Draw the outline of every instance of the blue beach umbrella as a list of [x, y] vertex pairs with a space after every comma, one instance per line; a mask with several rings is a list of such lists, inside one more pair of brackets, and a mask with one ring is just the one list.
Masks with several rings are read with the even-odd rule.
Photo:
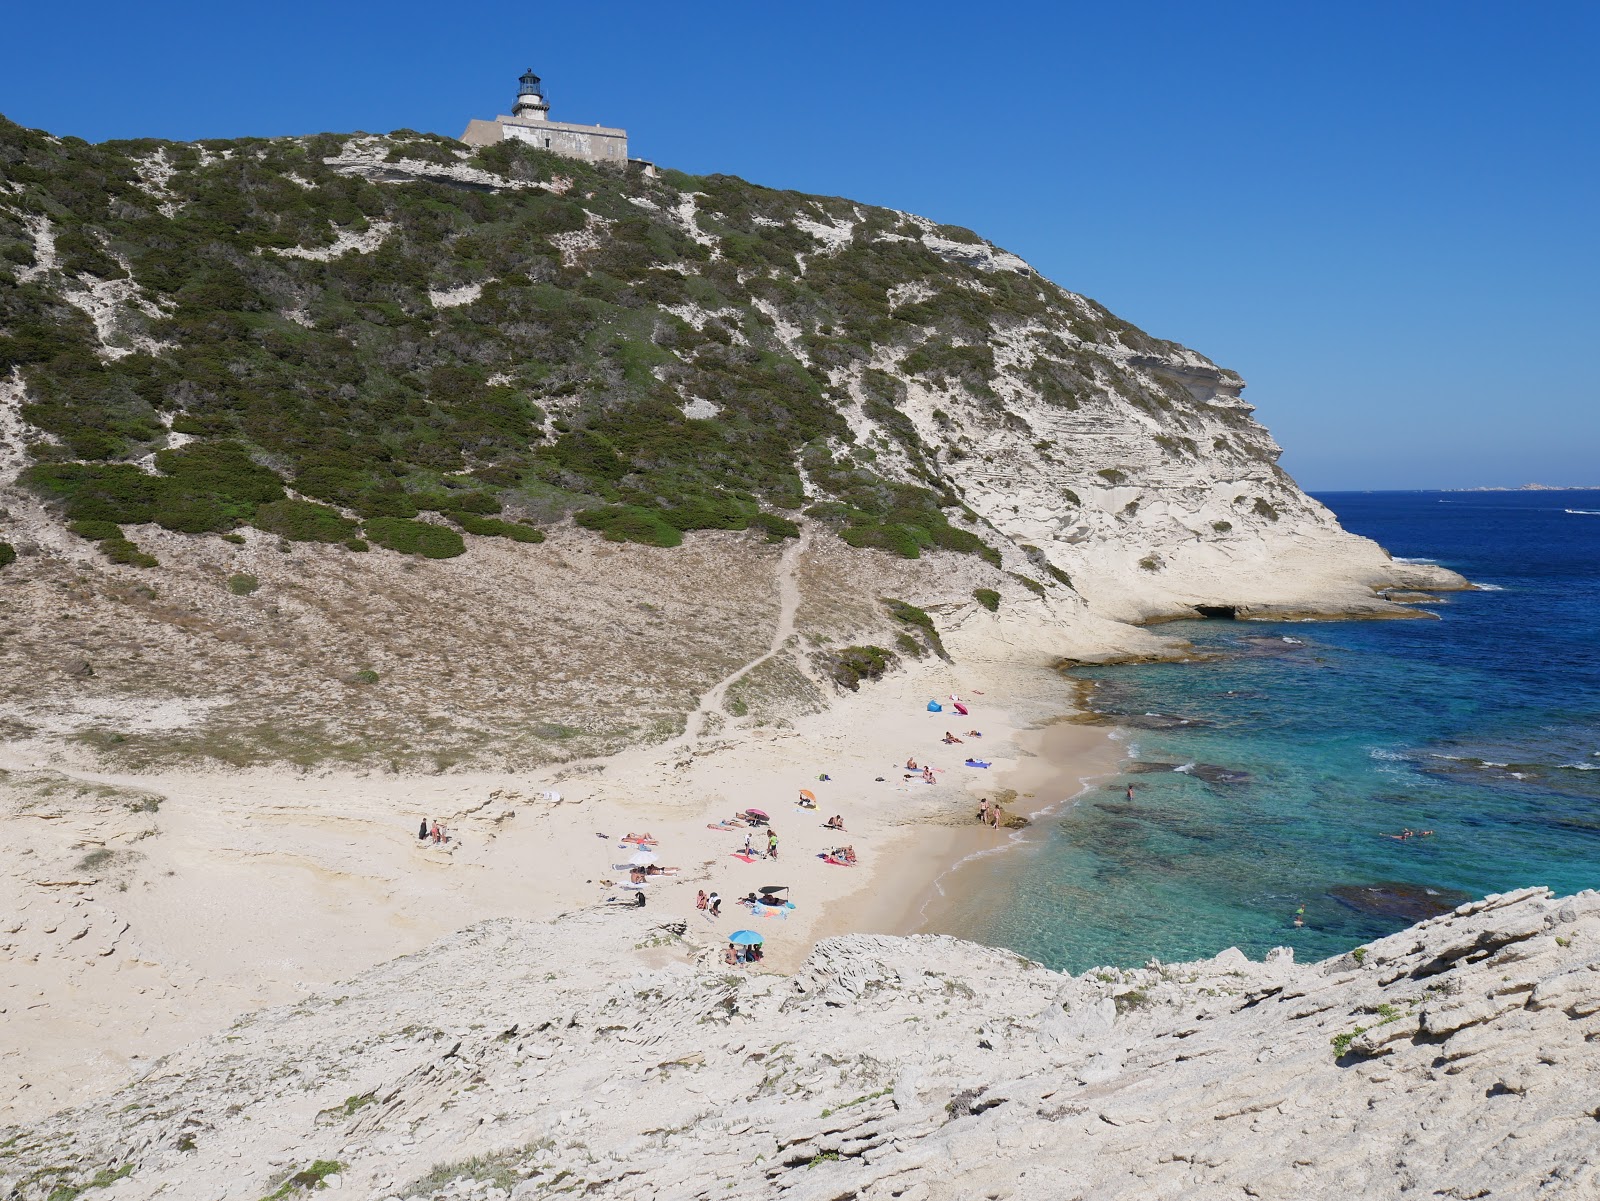
[[754, 945], [764, 942], [764, 937], [757, 932], [750, 930], [739, 930], [730, 935], [728, 941], [736, 945]]

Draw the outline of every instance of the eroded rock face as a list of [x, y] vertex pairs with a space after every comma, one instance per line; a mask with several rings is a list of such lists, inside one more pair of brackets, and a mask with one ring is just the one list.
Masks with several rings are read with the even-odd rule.
[[734, 974], [672, 930], [633, 914], [581, 914], [549, 924], [489, 922], [294, 1007], [263, 1012], [158, 1064], [140, 1081], [104, 1102], [1, 1137], [0, 1188], [21, 1201], [108, 1179], [107, 1198], [264, 1196], [296, 1174], [373, 1197], [597, 1197], [833, 1199], [1011, 1197], [1593, 1197], [1600, 1194], [1596, 1128], [1600, 1105], [1600, 893], [1562, 899], [1531, 889], [1473, 902], [1336, 960], [1300, 967], [1281, 949], [1257, 964], [1232, 950], [1205, 962], [1063, 976], [1007, 953], [939, 937], [851, 936], [822, 942], [794, 978]]

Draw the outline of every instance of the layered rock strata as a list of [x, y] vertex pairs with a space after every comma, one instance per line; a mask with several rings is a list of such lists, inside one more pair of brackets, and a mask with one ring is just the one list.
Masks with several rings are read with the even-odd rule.
[[292, 1008], [265, 1011], [164, 1061], [112, 1099], [5, 1135], [0, 1186], [21, 1201], [101, 1181], [107, 1199], [287, 1196], [330, 1184], [370, 1197], [535, 1198], [564, 1194], [624, 1198], [914, 1199], [1491, 1197], [1590, 1198], [1600, 1192], [1596, 1131], [1600, 1108], [1600, 893], [1561, 898], [1533, 888], [1478, 901], [1332, 960], [1302, 967], [1283, 949], [1257, 963], [1230, 949], [1210, 961], [1063, 976], [1014, 955], [944, 938], [851, 936], [822, 942], [792, 979], [727, 968], [682, 935], [630, 913], [589, 913], [546, 924], [488, 922]]

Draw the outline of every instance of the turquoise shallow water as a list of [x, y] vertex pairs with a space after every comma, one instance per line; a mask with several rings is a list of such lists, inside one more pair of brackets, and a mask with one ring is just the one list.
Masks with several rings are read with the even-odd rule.
[[[1095, 708], [1126, 716], [1130, 769], [1051, 817], [1017, 850], [970, 865], [964, 900], [939, 920], [947, 931], [1006, 947], [1066, 970], [1205, 957], [1234, 944], [1253, 956], [1290, 944], [1303, 961], [1339, 953], [1472, 895], [1541, 883], [1563, 892], [1600, 885], [1600, 493], [1338, 493], [1321, 497], [1351, 530], [1376, 538], [1397, 555], [1435, 559], [1492, 588], [1428, 606], [1441, 620], [1331, 623], [1191, 622], [1162, 628], [1221, 656], [1210, 662], [1097, 669], [1077, 673], [1096, 682]], [[1408, 827], [1434, 833], [1403, 842], [1385, 836]]]

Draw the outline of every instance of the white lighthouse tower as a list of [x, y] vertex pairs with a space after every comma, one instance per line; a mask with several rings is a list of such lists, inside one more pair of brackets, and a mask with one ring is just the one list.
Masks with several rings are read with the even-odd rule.
[[530, 68], [519, 79], [518, 97], [513, 112], [513, 116], [527, 120], [542, 121], [548, 120], [549, 106], [543, 95], [540, 78]]

